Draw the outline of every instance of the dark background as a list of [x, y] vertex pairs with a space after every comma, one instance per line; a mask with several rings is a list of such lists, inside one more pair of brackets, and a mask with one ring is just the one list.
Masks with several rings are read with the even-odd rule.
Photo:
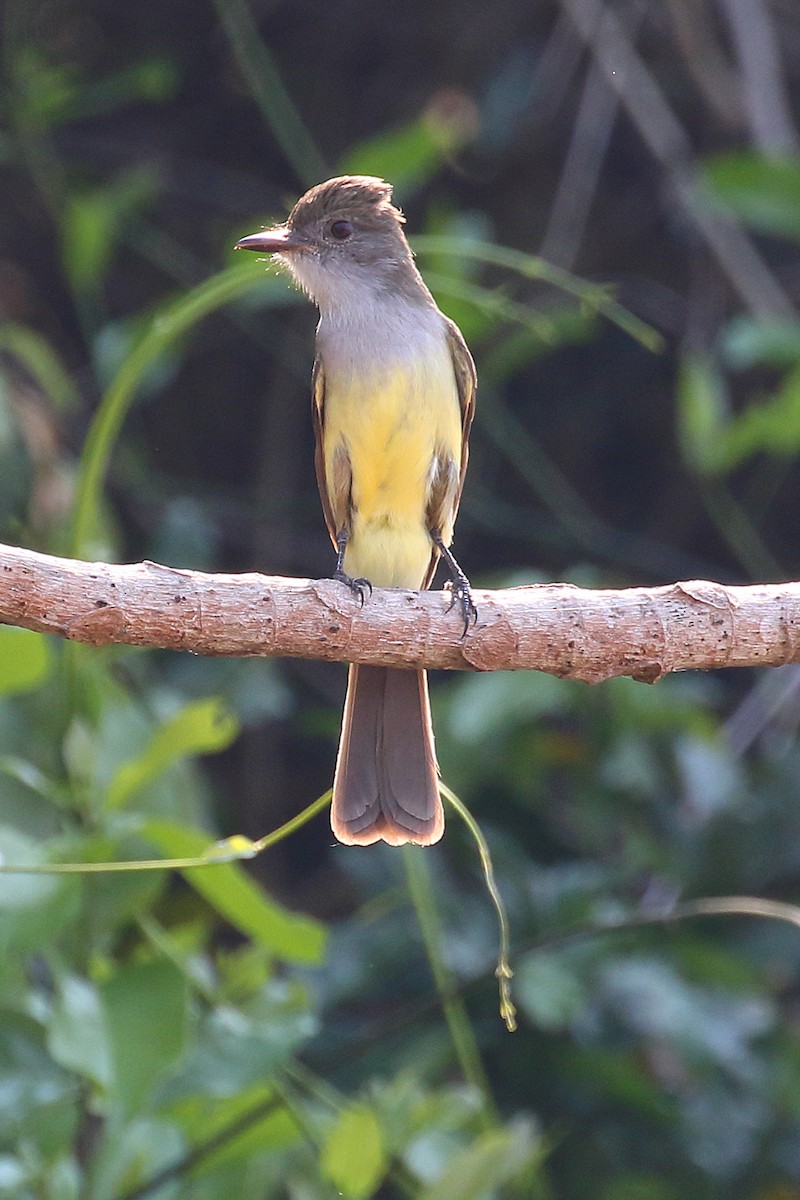
[[[0, 520], [5, 541], [49, 552], [204, 569], [322, 577], [334, 565], [314, 483], [309, 394], [315, 312], [256, 261], [238, 262], [233, 242], [284, 214], [306, 186], [346, 170], [392, 179], [410, 234], [458, 238], [455, 254], [419, 245], [419, 263], [443, 309], [460, 323], [478, 364], [480, 396], [455, 551], [476, 586], [564, 579], [590, 586], [650, 585], [697, 577], [738, 584], [798, 577], [800, 394], [800, 12], [790, 0], [627, 2], [264, 3], [248, 0], [114, 3], [8, 0], [3, 4], [0, 151]], [[505, 1195], [630, 1200], [712, 1197], [787, 1200], [800, 1195], [800, 1058], [796, 929], [751, 918], [674, 920], [684, 899], [741, 893], [792, 904], [800, 887], [796, 671], [792, 668], [582, 687], [531, 674], [435, 680], [434, 706], [442, 773], [485, 829], [510, 915], [520, 1031], [507, 1035], [496, 1013], [496, 932], [473, 845], [454, 814], [442, 846], [422, 858], [333, 847], [324, 812], [248, 868], [275, 900], [330, 924], [327, 964], [303, 970], [260, 946], [259, 974], [225, 992], [221, 962], [252, 963], [243, 925], [172, 879], [119, 896], [85, 887], [59, 928], [48, 928], [49, 892], [6, 901], [14, 964], [0, 980], [10, 1027], [19, 1024], [73, 1117], [54, 1134], [40, 1098], [0, 1124], [0, 1151], [19, 1167], [15, 1195], [280, 1196], [374, 1195]], [[69, 859], [141, 857], [152, 843], [105, 804], [115, 771], [184, 706], [217, 695], [239, 727], [203, 765], [177, 760], [127, 810], [256, 839], [302, 809], [330, 786], [345, 669], [304, 662], [226, 662], [130, 651], [93, 653], [54, 645], [29, 687], [4, 686], [0, 828]], [[154, 919], [181, 964], [186, 1038], [135, 1104], [120, 1100], [98, 1066], [65, 1051], [51, 1022], [70, 1018], [68, 978], [108, 1002], [104, 982], [160, 953]], [[294, 1133], [264, 1134], [188, 1179], [187, 1156], [240, 1104], [281, 1106], [233, 1071], [222, 1108], [187, 1118], [189, 1096], [219, 1094], [194, 1061], [203, 1025], [235, 1002], [281, 1050], [257, 1075], [278, 1087]], [[87, 468], [86, 436], [119, 370], [162, 316], [222, 272], [240, 271], [234, 297], [172, 340], [138, 378], [112, 451], [102, 501], [77, 535], [72, 514]], [[381, 1120], [387, 1179], [361, 1189], [325, 1165], [322, 1090], [335, 1086], [340, 1112], [359, 1099]], [[414, 869], [434, 873], [440, 974], [435, 988], [414, 914], [426, 907]], [[284, 1036], [274, 1005], [277, 984], [292, 991], [297, 1026]], [[475, 258], [488, 245], [521, 251], [520, 270]], [[31, 1075], [0, 1038], [0, 1068], [13, 1080]], [[538, 259], [574, 274], [557, 287]], [[470, 1069], [464, 1037], [480, 1056], [487, 1079]], [[203, 988], [187, 966], [189, 953], [206, 963]], [[598, 312], [598, 283], [622, 308]], [[226, 1042], [227, 1063], [253, 1053]], [[452, 1171], [451, 1191], [424, 1191]], [[131, 1166], [138, 1136], [152, 1149]], [[171, 1191], [153, 1181], [166, 1163]]]

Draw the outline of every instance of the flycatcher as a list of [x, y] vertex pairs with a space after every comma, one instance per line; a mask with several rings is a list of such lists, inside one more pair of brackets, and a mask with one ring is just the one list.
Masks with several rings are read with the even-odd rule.
[[[466, 627], [475, 614], [467, 580], [449, 550], [468, 460], [468, 437], [475, 406], [476, 376], [473, 361], [458, 327], [441, 313], [416, 267], [389, 184], [378, 178], [346, 176], [324, 182], [301, 196], [284, 224], [241, 239], [236, 247], [273, 253], [320, 309], [312, 387], [317, 479], [327, 526], [338, 555], [334, 575], [363, 600], [370, 587], [428, 589], [441, 555], [446, 561]], [[382, 839], [391, 845], [436, 843], [444, 829], [426, 671], [351, 664], [333, 790], [331, 821], [334, 834], [342, 843], [368, 845]]]

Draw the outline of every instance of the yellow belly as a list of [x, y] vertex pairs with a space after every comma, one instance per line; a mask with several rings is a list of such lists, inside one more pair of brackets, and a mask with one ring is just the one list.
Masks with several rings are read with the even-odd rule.
[[[445, 450], [459, 463], [461, 454], [461, 415], [454, 373], [448, 348], [443, 341], [441, 349], [418, 360], [372, 370], [356, 379], [353, 374], [326, 376], [324, 427], [324, 444], [327, 479], [332, 479], [333, 459], [337, 446], [343, 446], [351, 463], [353, 523], [343, 565], [349, 575], [364, 577], [378, 587], [420, 587], [426, 574], [432, 550], [426, 517], [431, 467], [435, 452]], [[452, 521], [442, 532], [446, 543], [452, 536]]]

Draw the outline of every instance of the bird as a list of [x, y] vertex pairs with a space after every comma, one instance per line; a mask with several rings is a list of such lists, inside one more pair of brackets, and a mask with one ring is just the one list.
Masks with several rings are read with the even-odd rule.
[[[326, 524], [337, 555], [333, 577], [347, 586], [363, 604], [374, 588], [428, 589], [441, 557], [451, 574], [452, 604], [458, 605], [466, 630], [477, 617], [468, 580], [450, 549], [468, 461], [469, 436], [475, 410], [477, 379], [474, 362], [460, 330], [438, 307], [416, 265], [389, 182], [374, 176], [346, 175], [317, 184], [298, 199], [284, 223], [241, 238], [235, 247], [271, 254], [319, 309], [312, 395], [316, 474]], [[331, 825], [335, 837], [345, 845], [406, 844], [433, 845], [443, 836], [444, 822], [426, 671], [351, 663], [332, 792]]]

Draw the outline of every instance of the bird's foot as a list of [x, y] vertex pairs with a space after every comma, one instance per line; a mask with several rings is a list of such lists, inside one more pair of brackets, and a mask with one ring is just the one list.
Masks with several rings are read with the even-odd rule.
[[445, 586], [451, 593], [451, 600], [448, 611], [457, 606], [460, 611], [464, 624], [462, 638], [466, 637], [470, 625], [477, 622], [477, 609], [472, 599], [470, 583], [460, 568], [458, 572]]
[[366, 598], [371, 594], [373, 589], [370, 581], [364, 578], [355, 578], [350, 576], [342, 568], [337, 568], [334, 572], [333, 579], [345, 585], [358, 600], [362, 608]]
[[451, 578], [448, 585], [451, 592], [451, 601], [448, 611], [458, 605], [464, 624], [462, 639], [466, 637], [470, 624], [477, 623], [477, 609], [472, 599], [470, 583], [466, 575], [459, 565], [449, 547], [445, 545], [438, 530], [434, 529], [430, 531], [431, 538], [443, 558]]

